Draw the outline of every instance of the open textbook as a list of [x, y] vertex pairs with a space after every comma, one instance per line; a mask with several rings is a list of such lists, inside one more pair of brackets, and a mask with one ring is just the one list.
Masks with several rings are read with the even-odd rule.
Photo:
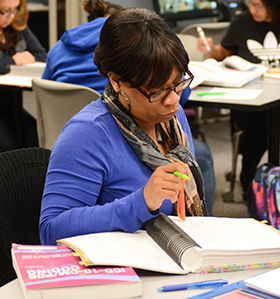
[[161, 272], [182, 274], [192, 272], [211, 271], [225, 271], [258, 267], [265, 267], [280, 266], [280, 236], [277, 230], [257, 221], [247, 218], [198, 217], [187, 217], [184, 222], [177, 217], [162, 214], [146, 223], [146, 231], [140, 230], [134, 233], [118, 232], [108, 232], [83, 235], [57, 240], [58, 244], [65, 245], [76, 251], [87, 265], [100, 265], [129, 266], [142, 269]]
[[255, 64], [245, 60], [239, 56], [233, 55], [232, 56], [226, 57], [223, 61], [219, 62], [214, 59], [209, 58], [204, 61], [190, 61], [189, 66], [190, 71], [194, 74], [194, 78], [198, 77], [197, 78], [199, 84], [196, 84], [195, 79], [193, 85], [191, 85], [192, 89], [200, 84], [212, 86], [233, 87], [241, 87], [247, 83], [261, 76], [266, 72], [268, 68], [260, 64]]
[[32, 78], [36, 77], [41, 78], [45, 67], [47, 63], [41, 62], [34, 62], [36, 63], [32, 63], [24, 65], [11, 65], [10, 70], [10, 72], [4, 75], [0, 75], [0, 84], [17, 86], [30, 87], [32, 86]]

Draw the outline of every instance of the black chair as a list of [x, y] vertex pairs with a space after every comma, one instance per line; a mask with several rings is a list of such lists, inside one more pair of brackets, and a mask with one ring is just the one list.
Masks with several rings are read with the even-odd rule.
[[0, 267], [0, 287], [9, 282], [17, 277], [12, 265], [11, 254], [11, 243], [26, 244], [32, 244], [36, 245], [40, 244], [39, 232], [38, 228], [42, 196], [46, 174], [50, 153], [48, 149], [33, 147], [35, 148], [24, 148], [1, 153], [0, 156], [0, 256], [1, 260]]

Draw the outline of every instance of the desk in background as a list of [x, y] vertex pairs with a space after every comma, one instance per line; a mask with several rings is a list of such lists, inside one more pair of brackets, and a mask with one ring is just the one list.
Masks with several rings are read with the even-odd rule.
[[209, 99], [197, 96], [196, 92], [209, 92], [213, 87], [200, 86], [192, 90], [189, 99], [190, 106], [200, 106], [214, 108], [225, 108], [237, 110], [260, 112], [266, 110], [270, 111], [269, 112], [268, 148], [268, 161], [276, 165], [280, 165], [280, 145], [279, 147], [280, 139], [280, 81], [276, 79], [263, 78], [259, 80], [251, 82], [242, 87], [245, 89], [262, 89], [263, 91], [255, 100], [238, 100], [240, 99], [229, 100], [214, 98]]
[[[157, 289], [164, 285], [187, 283], [209, 280], [216, 279], [224, 279], [229, 281], [229, 283], [233, 283], [244, 279], [264, 272], [269, 270], [244, 270], [220, 273], [200, 274], [176, 275], [170, 275], [151, 272], [145, 271], [137, 271], [142, 281], [143, 285], [143, 296], [136, 298], [151, 299], [181, 299], [186, 298], [209, 291], [209, 289], [205, 290], [200, 289], [194, 290], [187, 290], [171, 292], [158, 292]], [[20, 288], [19, 281], [16, 279], [0, 288], [0, 299], [25, 299]]]
[[[39, 77], [40, 79], [46, 64], [44, 63], [36, 63], [36, 65], [41, 65], [38, 67], [29, 67], [30, 71], [26, 72], [29, 76], [16, 76], [19, 75], [15, 72], [14, 74], [12, 68], [10, 73], [4, 75], [0, 75], [0, 95], [2, 90], [9, 91], [11, 98], [13, 102], [14, 120], [15, 127], [16, 129], [16, 133], [20, 146], [24, 145], [23, 144], [22, 119], [23, 99], [23, 91], [27, 90], [28, 91], [32, 91], [32, 83], [31, 79], [34, 77]], [[26, 65], [22, 67], [26, 68]]]

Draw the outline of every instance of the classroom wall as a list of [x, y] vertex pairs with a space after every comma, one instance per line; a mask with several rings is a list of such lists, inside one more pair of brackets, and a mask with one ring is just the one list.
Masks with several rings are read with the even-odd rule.
[[144, 7], [148, 9], [153, 10], [153, 1], [151, 0], [110, 0], [110, 2], [113, 2], [123, 6], [124, 7], [132, 7], [130, 6], [139, 7]]
[[[109, 0], [112, 2], [122, 5], [123, 7], [127, 7], [134, 6], [144, 7], [151, 10], [154, 10], [153, 1], [154, 0]], [[169, 24], [172, 29], [177, 33], [186, 26], [187, 26], [194, 23], [200, 23], [217, 21], [216, 19], [212, 18], [206, 18], [202, 19], [194, 19], [182, 21], [171, 23]]]

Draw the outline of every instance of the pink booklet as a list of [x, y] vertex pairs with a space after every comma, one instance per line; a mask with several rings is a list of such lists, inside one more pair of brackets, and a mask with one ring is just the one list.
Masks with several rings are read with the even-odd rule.
[[62, 294], [65, 296], [67, 291], [67, 298], [79, 298], [76, 296], [81, 296], [94, 293], [101, 298], [108, 298], [108, 294], [111, 294], [112, 298], [120, 298], [138, 296], [142, 295], [142, 285], [139, 277], [132, 267], [87, 267], [83, 265], [79, 256], [74, 256], [72, 250], [65, 246], [48, 246], [24, 245], [12, 244], [12, 255], [13, 265], [19, 279], [25, 298], [29, 298], [28, 294], [32, 291], [44, 292], [44, 298], [55, 298], [51, 296]]

